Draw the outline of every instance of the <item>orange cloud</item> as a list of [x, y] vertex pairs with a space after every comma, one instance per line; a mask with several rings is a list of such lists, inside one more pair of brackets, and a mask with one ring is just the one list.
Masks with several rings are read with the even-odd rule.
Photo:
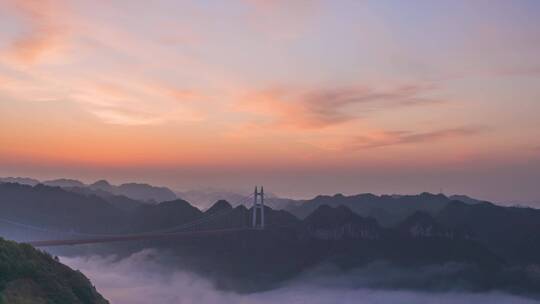
[[55, 0], [41, 1], [34, 1], [14, 0], [10, 2], [11, 6], [24, 22], [25, 30], [23, 34], [12, 42], [6, 53], [11, 59], [17, 62], [27, 64], [33, 64], [52, 54], [57, 52], [65, 46], [67, 31], [58, 21], [64, 19], [62, 16], [63, 8], [60, 2]]

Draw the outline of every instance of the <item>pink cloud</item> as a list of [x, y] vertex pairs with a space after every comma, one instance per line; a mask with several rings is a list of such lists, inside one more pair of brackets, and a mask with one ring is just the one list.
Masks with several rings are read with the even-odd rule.
[[320, 88], [308, 90], [285, 88], [277, 88], [253, 92], [246, 95], [240, 103], [241, 110], [253, 112], [270, 118], [270, 122], [264, 121], [276, 126], [294, 127], [304, 129], [316, 129], [341, 124], [358, 118], [361, 114], [349, 108], [358, 105], [365, 105], [377, 103], [377, 107], [394, 106], [412, 106], [439, 103], [444, 101], [422, 97], [422, 94], [433, 89], [433, 86], [409, 85], [390, 89], [377, 89], [365, 86], [358, 86], [327, 88]]
[[21, 17], [25, 31], [11, 43], [6, 53], [11, 59], [17, 62], [27, 64], [33, 64], [58, 51], [65, 46], [67, 37], [67, 28], [58, 21], [63, 19], [64, 7], [60, 1], [49, 0], [37, 1], [11, 0], [8, 5]]
[[480, 133], [485, 130], [483, 127], [471, 126], [465, 126], [467, 127], [462, 127], [423, 132], [397, 131], [384, 132], [376, 134], [372, 136], [359, 136], [353, 139], [352, 144], [347, 145], [346, 149], [350, 149], [354, 150], [375, 148], [409, 144], [428, 143], [448, 139], [472, 136]]

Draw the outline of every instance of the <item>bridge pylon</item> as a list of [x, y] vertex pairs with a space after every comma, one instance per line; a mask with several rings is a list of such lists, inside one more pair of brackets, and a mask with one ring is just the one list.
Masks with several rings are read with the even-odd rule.
[[[257, 186], [255, 186], [254, 195], [253, 212], [252, 223], [252, 227], [258, 229], [264, 229], [265, 225], [264, 206], [264, 190], [262, 186], [261, 187], [259, 192]], [[257, 219], [259, 213], [260, 215], [260, 219], [258, 222]], [[260, 212], [256, 211], [260, 210]]]

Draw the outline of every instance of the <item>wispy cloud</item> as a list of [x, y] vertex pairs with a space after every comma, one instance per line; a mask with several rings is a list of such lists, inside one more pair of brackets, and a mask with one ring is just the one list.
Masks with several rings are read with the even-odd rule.
[[[242, 99], [240, 106], [241, 110], [250, 111], [270, 118], [270, 124], [280, 126], [295, 127], [303, 129], [313, 129], [322, 128], [347, 122], [356, 119], [363, 113], [386, 106], [410, 106], [442, 103], [442, 100], [424, 97], [421, 95], [431, 90], [432, 86], [410, 85], [389, 89], [380, 89], [364, 86], [306, 89], [277, 88], [250, 93]], [[352, 107], [361, 105], [367, 106], [362, 109], [356, 109]]]
[[[0, 9], [6, 9], [16, 22], [12, 24], [15, 29], [13, 36], [3, 42], [6, 47], [0, 50], [0, 63], [4, 63], [8, 73], [20, 75], [27, 80], [14, 83], [0, 80], [0, 84], [7, 87], [3, 92], [18, 100], [31, 101], [54, 100], [65, 100], [76, 104], [105, 123], [128, 125], [141, 125], [156, 124], [172, 121], [187, 122], [200, 121], [205, 115], [204, 107], [198, 103], [205, 103], [200, 89], [195, 90], [185, 83], [179, 84], [177, 78], [185, 79], [188, 72], [183, 70], [205, 70], [185, 56], [180, 55], [157, 43], [153, 43], [138, 34], [126, 30], [116, 23], [97, 21], [83, 11], [84, 3], [67, 3], [60, 0], [32, 1], [9, 0], [0, 4]], [[61, 67], [38, 64], [60, 59], [65, 61], [69, 54], [69, 62], [64, 62]], [[182, 66], [182, 71], [175, 70], [167, 74], [160, 71], [169, 70], [171, 62]], [[112, 14], [122, 14], [119, 9], [110, 8]], [[144, 76], [138, 71], [144, 70]]]
[[25, 29], [16, 39], [11, 42], [5, 53], [10, 59], [16, 62], [26, 64], [31, 64], [36, 63], [53, 54], [65, 47], [68, 34], [67, 28], [61, 24], [60, 20], [63, 20], [62, 13], [64, 9], [62, 2], [54, 0], [37, 1], [12, 0], [8, 2], [8, 7], [14, 10], [20, 18]]
[[446, 129], [424, 132], [396, 131], [383, 132], [369, 136], [359, 136], [353, 139], [351, 143], [347, 145], [347, 149], [355, 150], [362, 149], [378, 148], [380, 147], [401, 145], [422, 143], [426, 143], [448, 139], [472, 136], [480, 133], [485, 130], [485, 128], [476, 126], [465, 126], [456, 128]]
[[[70, 98], [78, 102], [90, 112], [105, 122], [114, 124], [127, 125], [139, 125], [156, 124], [171, 121], [201, 121], [205, 116], [202, 111], [198, 111], [192, 103], [202, 98], [202, 94], [190, 89], [181, 89], [154, 82], [137, 79], [132, 79], [123, 83], [111, 82], [92, 82], [79, 85], [76, 93], [72, 94]], [[149, 103], [150, 99], [154, 103]]]

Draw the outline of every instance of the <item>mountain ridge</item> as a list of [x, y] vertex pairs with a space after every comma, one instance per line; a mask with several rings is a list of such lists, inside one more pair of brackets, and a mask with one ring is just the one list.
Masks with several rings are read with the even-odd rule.
[[0, 179], [0, 183], [16, 183], [33, 186], [40, 184], [55, 187], [60, 187], [69, 190], [75, 189], [79, 191], [83, 188], [96, 191], [102, 191], [107, 192], [113, 195], [124, 196], [133, 200], [136, 200], [147, 203], [158, 203], [164, 201], [173, 200], [177, 198], [176, 194], [167, 187], [155, 186], [148, 184], [131, 182], [118, 185], [113, 185], [106, 180], [99, 180], [91, 184], [87, 184], [75, 179], [62, 178], [50, 180], [40, 181], [36, 179], [23, 177], [5, 177]]
[[[515, 277], [530, 277], [530, 267], [540, 264], [540, 238], [540, 210], [499, 206], [489, 203], [469, 204], [457, 201], [449, 201], [438, 211], [427, 212], [423, 208], [432, 201], [438, 206], [444, 197], [425, 194], [414, 196], [377, 196], [364, 193], [361, 198], [368, 201], [392, 200], [394, 204], [411, 204], [402, 207], [406, 212], [419, 208], [391, 226], [381, 225], [376, 218], [359, 214], [348, 206], [337, 204], [344, 201], [359, 204], [358, 197], [335, 196], [320, 196], [313, 198], [320, 203], [314, 211], [302, 220], [285, 210], [275, 210], [265, 205], [266, 226], [264, 230], [244, 229], [226, 234], [201, 238], [187, 237], [178, 241], [155, 240], [115, 245], [115, 252], [128, 254], [149, 247], [162, 249], [175, 254], [182, 265], [215, 278], [226, 288], [238, 290], [263, 288], [295, 276], [309, 268], [324, 262], [334, 263], [344, 270], [352, 269], [381, 259], [399, 265], [427, 265], [445, 263], [464, 263], [472, 267], [465, 277], [484, 289], [496, 286], [511, 288]], [[15, 215], [25, 223], [54, 228], [86, 232], [131, 233], [170, 229], [194, 222], [208, 215], [221, 214], [213, 221], [203, 221], [194, 228], [203, 229], [251, 228], [253, 209], [242, 205], [234, 207], [227, 201], [218, 201], [204, 212], [184, 200], [178, 199], [157, 204], [142, 204], [130, 210], [119, 208], [96, 195], [85, 195], [40, 184], [33, 186], [5, 183], [0, 185], [0, 211], [4, 216]], [[525, 291], [540, 286], [540, 282], [531, 279]], [[491, 271], [496, 273], [493, 278], [486, 281], [479, 280]], [[8, 224], [0, 222], [0, 230], [5, 234]], [[259, 277], [259, 273], [269, 273], [269, 277]], [[320, 202], [332, 202], [328, 206]], [[40, 238], [52, 238], [41, 234]], [[44, 217], [38, 211], [49, 215]], [[415, 198], [421, 203], [413, 203]], [[220, 281], [223, 277], [230, 281]], [[109, 245], [98, 247], [106, 249]]]

